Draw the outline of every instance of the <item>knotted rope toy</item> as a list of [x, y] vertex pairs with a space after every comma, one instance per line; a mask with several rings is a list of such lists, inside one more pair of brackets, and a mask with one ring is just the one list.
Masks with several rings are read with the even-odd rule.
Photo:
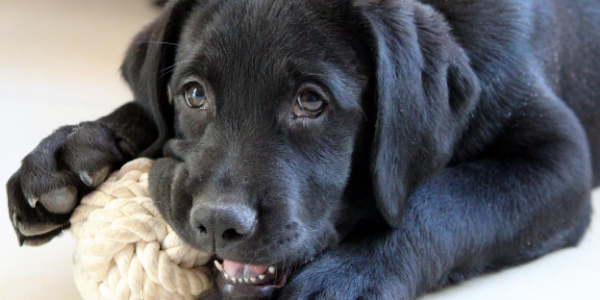
[[211, 268], [204, 265], [210, 260], [210, 256], [186, 245], [168, 225], [150, 199], [148, 189], [148, 173], [153, 161], [149, 159], [137, 159], [123, 166], [120, 171], [114, 173], [95, 191], [83, 198], [71, 218], [71, 234], [78, 241], [74, 257], [75, 281], [78, 289], [84, 299], [129, 299], [133, 300], [170, 299], [197, 299], [212, 293], [213, 279]]

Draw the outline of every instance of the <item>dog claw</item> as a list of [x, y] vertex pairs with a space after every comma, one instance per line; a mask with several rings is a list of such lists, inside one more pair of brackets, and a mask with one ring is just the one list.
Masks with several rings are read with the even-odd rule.
[[25, 240], [23, 236], [19, 234], [17, 234], [18, 242], [19, 243], [19, 247], [23, 247]]
[[79, 174], [80, 179], [86, 186], [90, 187], [95, 188], [101, 184], [106, 178], [110, 172], [110, 168], [109, 167], [105, 167], [100, 170], [92, 174], [88, 172], [83, 172]]
[[42, 195], [39, 201], [40, 201], [49, 212], [57, 214], [65, 214], [69, 213], [74, 209], [77, 204], [77, 189], [71, 185], [67, 187], [61, 188], [47, 193]]
[[37, 203], [38, 201], [39, 203], [39, 198], [35, 197], [30, 197], [32, 198], [27, 198], [28, 204], [29, 204], [31, 208], [35, 208]]
[[89, 174], [88, 172], [82, 172], [79, 177], [80, 177], [80, 179], [86, 186], [91, 187], [93, 183], [93, 179], [92, 178]]
[[11, 222], [12, 220], [13, 227], [15, 227], [15, 229], [18, 225], [18, 217], [16, 212], [15, 211], [12, 215]]

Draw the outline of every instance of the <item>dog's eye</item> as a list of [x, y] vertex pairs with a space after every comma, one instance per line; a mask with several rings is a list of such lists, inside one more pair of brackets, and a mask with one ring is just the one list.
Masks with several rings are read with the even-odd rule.
[[203, 108], [205, 104], [205, 100], [206, 96], [203, 88], [199, 83], [194, 83], [187, 86], [185, 90], [185, 99], [188, 106], [196, 109]]
[[325, 106], [325, 101], [320, 95], [313, 91], [309, 90], [304, 90], [299, 94], [294, 107], [294, 112], [297, 117], [303, 117], [314, 118], [318, 117], [323, 110]]

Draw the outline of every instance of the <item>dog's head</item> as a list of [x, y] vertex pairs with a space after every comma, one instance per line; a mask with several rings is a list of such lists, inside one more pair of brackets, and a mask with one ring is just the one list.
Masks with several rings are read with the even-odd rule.
[[342, 239], [358, 220], [365, 217], [380, 219], [392, 226], [401, 225], [403, 209], [413, 187], [447, 165], [478, 97], [478, 83], [465, 54], [453, 40], [444, 19], [428, 7], [410, 0], [380, 1], [341, 0], [255, 1], [180, 0], [169, 3], [158, 19], [137, 36], [129, 51], [122, 70], [138, 101], [144, 102], [157, 122], [161, 137], [146, 153], [157, 152], [165, 142], [164, 155], [152, 168], [150, 185], [153, 198], [169, 223], [189, 244], [215, 255], [223, 271], [219, 281], [224, 292], [251, 296], [267, 294], [284, 283], [289, 270], [299, 267]]

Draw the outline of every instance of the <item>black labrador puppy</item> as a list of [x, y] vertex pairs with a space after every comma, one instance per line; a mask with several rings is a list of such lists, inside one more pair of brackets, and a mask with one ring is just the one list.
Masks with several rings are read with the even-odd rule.
[[12, 221], [21, 244], [41, 245], [69, 227], [68, 218], [81, 197], [127, 160], [141, 156], [159, 158], [151, 169], [151, 195], [168, 222], [191, 245], [215, 255], [220, 290], [225, 298], [270, 297], [281, 299], [408, 299], [469, 277], [529, 261], [554, 250], [576, 245], [591, 221], [590, 191], [600, 180], [600, 0], [453, 0], [181, 0], [169, 2], [160, 16], [134, 39], [121, 69], [136, 98], [100, 120], [59, 128], [24, 159], [21, 169], [8, 182], [8, 200]]

